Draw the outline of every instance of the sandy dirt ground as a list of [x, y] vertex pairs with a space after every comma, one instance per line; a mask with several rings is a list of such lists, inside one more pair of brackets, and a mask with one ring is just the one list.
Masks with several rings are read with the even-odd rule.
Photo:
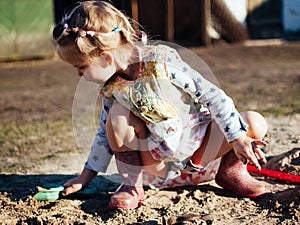
[[[88, 149], [82, 149], [76, 145], [72, 128], [72, 106], [74, 95], [79, 78], [74, 75], [76, 71], [56, 58], [41, 61], [31, 61], [0, 64], [0, 127], [1, 131], [0, 142], [1, 151], [0, 168], [0, 224], [107, 224], [111, 225], [124, 224], [213, 224], [217, 225], [230, 224], [236, 225], [257, 224], [300, 224], [300, 191], [299, 184], [286, 182], [260, 175], [253, 174], [269, 188], [270, 194], [255, 200], [240, 197], [220, 187], [213, 181], [195, 186], [189, 186], [159, 191], [148, 189], [142, 205], [134, 210], [110, 211], [107, 206], [110, 197], [119, 185], [120, 178], [116, 173], [115, 166], [112, 162], [108, 174], [99, 174], [90, 185], [98, 190], [93, 195], [75, 195], [54, 201], [39, 202], [32, 197], [37, 191], [36, 187], [52, 183], [61, 184], [73, 177], [81, 171]], [[220, 45], [209, 48], [193, 48], [192, 50], [209, 65], [222, 87], [234, 100], [239, 110], [257, 110], [266, 116], [269, 128], [266, 138], [268, 145], [265, 151], [269, 161], [264, 168], [300, 175], [300, 108], [299, 104], [300, 72], [300, 43], [285, 43], [278, 45], [257, 46], [227, 45]], [[185, 222], [175, 222], [181, 220]]]

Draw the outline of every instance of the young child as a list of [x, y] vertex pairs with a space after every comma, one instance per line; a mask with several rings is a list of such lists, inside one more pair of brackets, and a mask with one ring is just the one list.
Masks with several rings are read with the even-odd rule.
[[214, 179], [221, 186], [245, 197], [255, 198], [267, 192], [263, 184], [250, 176], [246, 168], [248, 162], [260, 169], [259, 161], [266, 162], [265, 157], [259, 146], [267, 146], [262, 140], [268, 128], [263, 117], [255, 112], [238, 112], [230, 98], [220, 89], [205, 79], [182, 60], [175, 50], [164, 45], [147, 45], [138, 41], [138, 36], [125, 16], [110, 4], [103, 1], [86, 1], [80, 3], [66, 14], [62, 22], [56, 25], [53, 31], [53, 37], [57, 44], [57, 51], [60, 57], [78, 70], [78, 74], [86, 79], [97, 83], [102, 97], [102, 110], [99, 122], [100, 126], [83, 171], [79, 176], [65, 183], [65, 195], [73, 193], [88, 185], [98, 172], [105, 172], [113, 154], [114, 155], [119, 173], [124, 181], [111, 198], [108, 206], [112, 209], [137, 208], [144, 195], [143, 184], [158, 188], [162, 188], [195, 184]]

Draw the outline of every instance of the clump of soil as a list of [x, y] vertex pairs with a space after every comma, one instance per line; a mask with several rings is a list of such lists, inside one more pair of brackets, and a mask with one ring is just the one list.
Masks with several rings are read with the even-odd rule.
[[[267, 168], [270, 169], [284, 172], [289, 173], [296, 175], [299, 175], [300, 173], [300, 148], [295, 148], [287, 152], [281, 154], [270, 159], [266, 165]], [[297, 137], [297, 141], [295, 141], [297, 144], [299, 139]]]

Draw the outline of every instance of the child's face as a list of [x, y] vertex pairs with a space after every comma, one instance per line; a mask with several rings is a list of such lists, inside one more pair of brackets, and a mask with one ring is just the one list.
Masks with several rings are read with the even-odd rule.
[[83, 76], [84, 76], [86, 80], [95, 82], [101, 86], [117, 71], [117, 69], [114, 62], [114, 57], [108, 52], [102, 52], [100, 56], [90, 59], [82, 64], [82, 68], [78, 67], [77, 66], [78, 71], [79, 71], [83, 72]]
[[79, 76], [84, 76], [85, 80], [92, 81], [102, 86], [116, 71], [116, 68], [114, 64], [114, 59], [112, 55], [108, 52], [101, 53], [98, 57], [94, 57], [92, 58], [88, 57], [84, 58], [80, 57], [78, 52], [76, 55], [76, 49], [71, 47], [67, 47], [57, 50], [62, 59], [72, 65], [77, 69]]

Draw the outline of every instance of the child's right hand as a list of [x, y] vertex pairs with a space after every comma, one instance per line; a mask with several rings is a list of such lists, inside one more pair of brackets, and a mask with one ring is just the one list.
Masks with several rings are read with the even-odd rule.
[[63, 197], [64, 196], [80, 191], [82, 188], [86, 187], [97, 174], [97, 172], [84, 168], [84, 169], [81, 174], [77, 177], [69, 180], [64, 184], [65, 189], [62, 193]]
[[80, 176], [75, 178], [74, 178], [67, 181], [64, 185], [65, 189], [62, 193], [63, 197], [64, 196], [80, 191], [85, 185], [84, 185], [82, 180], [81, 180]]

